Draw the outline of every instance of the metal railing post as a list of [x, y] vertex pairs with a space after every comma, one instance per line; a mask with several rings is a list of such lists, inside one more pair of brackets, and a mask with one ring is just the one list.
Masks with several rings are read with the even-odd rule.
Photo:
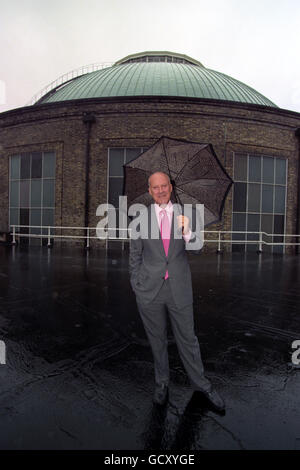
[[13, 226], [13, 238], [12, 245], [16, 245], [16, 241], [15, 234], [15, 232], [16, 234], [15, 229], [17, 227]]
[[86, 248], [88, 251], [90, 247], [89, 244], [89, 227], [87, 227], [87, 237]]
[[51, 247], [50, 231], [50, 228], [48, 225], [48, 245], [47, 243], [48, 248]]
[[218, 235], [218, 246], [217, 253], [221, 253], [221, 233], [219, 230]]
[[262, 253], [262, 232], [259, 232], [259, 247], [257, 253]]

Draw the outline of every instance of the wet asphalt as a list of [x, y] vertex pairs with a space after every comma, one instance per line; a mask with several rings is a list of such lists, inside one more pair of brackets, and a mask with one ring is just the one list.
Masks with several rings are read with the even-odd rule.
[[0, 364], [0, 449], [81, 449], [177, 451], [236, 449], [300, 449], [300, 369], [292, 363], [292, 342], [300, 339], [300, 256], [247, 253], [189, 255], [193, 277], [195, 328], [200, 344], [206, 374], [226, 401], [226, 415], [217, 414], [205, 399], [195, 400], [176, 349], [171, 330], [169, 334], [169, 349], [171, 376], [169, 403], [163, 408], [152, 405], [154, 379], [152, 357], [129, 282], [127, 250], [93, 250], [86, 252], [81, 248], [13, 247], [0, 246], [0, 340], [5, 342], [7, 364]]

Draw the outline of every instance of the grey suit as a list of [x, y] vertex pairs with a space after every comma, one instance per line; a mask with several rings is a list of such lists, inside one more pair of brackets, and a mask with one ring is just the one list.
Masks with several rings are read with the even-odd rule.
[[[194, 333], [193, 300], [191, 273], [185, 249], [193, 249], [193, 253], [198, 253], [202, 247], [201, 236], [194, 232], [188, 244], [177, 230], [176, 216], [181, 212], [178, 206], [174, 205], [173, 219], [168, 256], [165, 255], [163, 244], [153, 206], [147, 209], [147, 219], [148, 223], [141, 227], [140, 237], [136, 239], [131, 239], [130, 246], [129, 266], [131, 284], [135, 293], [140, 315], [151, 346], [154, 360], [156, 384], [169, 383], [169, 368], [167, 348], [167, 313], [168, 311], [173, 332], [180, 356], [191, 383], [194, 389], [207, 391], [211, 390], [211, 384], [205, 377], [198, 340]], [[192, 224], [193, 230], [196, 220], [196, 211], [193, 211]], [[168, 270], [169, 278], [164, 280], [166, 270]]]

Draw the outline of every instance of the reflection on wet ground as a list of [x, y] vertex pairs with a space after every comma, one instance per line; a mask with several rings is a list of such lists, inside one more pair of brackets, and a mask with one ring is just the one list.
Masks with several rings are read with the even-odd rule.
[[244, 254], [234, 254], [190, 256], [194, 289], [195, 323], [207, 375], [226, 400], [227, 407], [225, 416], [217, 415], [204, 400], [195, 402], [170, 331], [169, 342], [171, 385], [169, 401], [165, 408], [152, 406], [153, 378], [152, 357], [137, 310], [128, 275], [128, 252], [91, 251], [87, 253], [79, 249], [1, 247], [0, 251], [0, 339], [6, 343], [6, 364], [0, 364], [0, 449], [129, 449], [168, 450], [227, 449], [300, 449], [300, 418], [299, 369], [291, 363], [292, 342], [300, 338], [300, 258], [295, 256]]

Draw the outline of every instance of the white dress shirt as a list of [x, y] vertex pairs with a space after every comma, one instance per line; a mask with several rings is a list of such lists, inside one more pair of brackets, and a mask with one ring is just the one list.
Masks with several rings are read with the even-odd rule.
[[[156, 215], [159, 228], [159, 230], [161, 229], [160, 222], [161, 221], [160, 216], [160, 212], [165, 209], [169, 220], [170, 226], [171, 227], [173, 212], [173, 205], [171, 201], [169, 201], [167, 205], [163, 208], [158, 204], [156, 203], [154, 204], [155, 210]], [[186, 243], [188, 243], [191, 237], [191, 229], [188, 230], [190, 231], [186, 234], [184, 235], [183, 233], [183, 239], [184, 239]], [[176, 226], [177, 225], [173, 226], [176, 227]]]

